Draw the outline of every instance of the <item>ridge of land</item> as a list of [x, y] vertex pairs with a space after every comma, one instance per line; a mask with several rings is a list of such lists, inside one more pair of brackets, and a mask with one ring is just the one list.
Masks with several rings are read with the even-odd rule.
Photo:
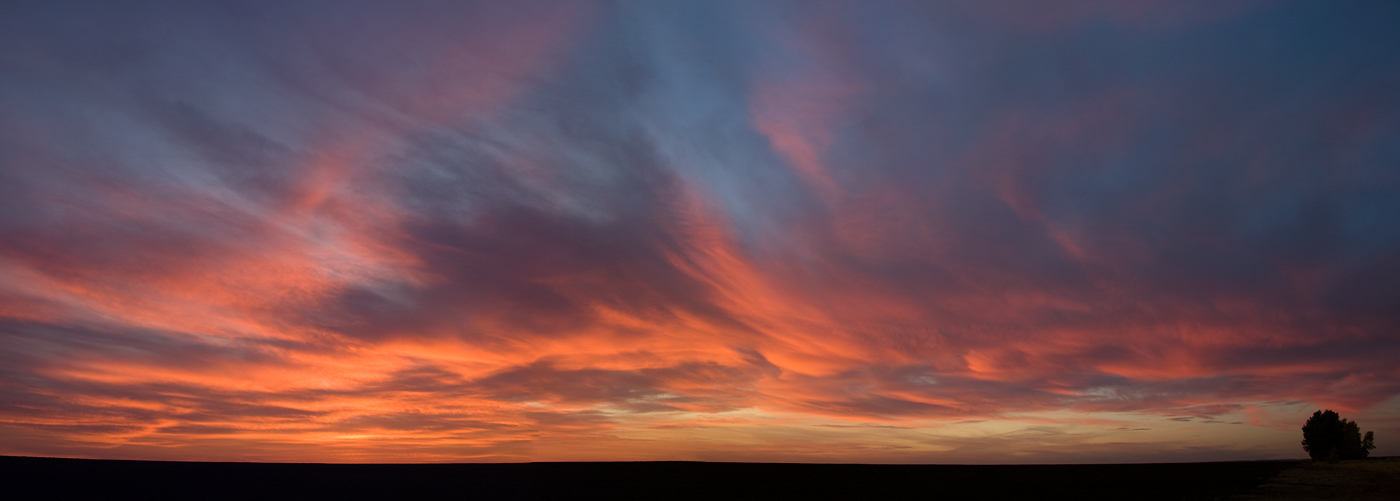
[[1192, 463], [1053, 465], [898, 465], [677, 462], [557, 462], [481, 464], [360, 464], [234, 463], [103, 460], [0, 456], [0, 469], [11, 492], [35, 493], [35, 499], [137, 497], [151, 499], [197, 498], [202, 499], [392, 499], [933, 499], [1042, 499], [1056, 496], [1079, 500], [1115, 499], [1192, 500], [1395, 499], [1400, 489], [1400, 458], [1380, 458], [1331, 464], [1292, 460]]

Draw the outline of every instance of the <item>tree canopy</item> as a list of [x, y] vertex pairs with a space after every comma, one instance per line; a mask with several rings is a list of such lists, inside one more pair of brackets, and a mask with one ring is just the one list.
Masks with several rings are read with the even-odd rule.
[[1301, 445], [1312, 459], [1334, 461], [1338, 460], [1366, 458], [1375, 447], [1373, 443], [1374, 435], [1370, 430], [1362, 437], [1359, 426], [1356, 422], [1340, 418], [1339, 414], [1331, 410], [1317, 410], [1306, 422], [1302, 429], [1304, 437]]

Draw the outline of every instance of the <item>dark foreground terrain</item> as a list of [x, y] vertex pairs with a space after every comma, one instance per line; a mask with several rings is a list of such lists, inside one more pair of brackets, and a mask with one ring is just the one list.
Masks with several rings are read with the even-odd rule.
[[[1108, 465], [842, 465], [673, 462], [395, 465], [155, 462], [8, 457], [0, 456], [0, 474], [5, 490], [0, 495], [3, 499], [110, 498], [181, 499], [771, 499], [1072, 499], [1077, 501], [1101, 499], [1194, 500], [1224, 499], [1248, 495], [1250, 499], [1273, 499], [1275, 494], [1288, 494], [1289, 487], [1266, 483], [1312, 465], [1297, 461], [1274, 461]], [[1316, 473], [1335, 476], [1341, 467], [1326, 465]], [[1261, 485], [1276, 489], [1259, 498]]]
[[1246, 495], [1238, 497], [1238, 501], [1333, 500], [1372, 501], [1400, 499], [1400, 456], [1366, 460], [1344, 461], [1334, 464], [1322, 462], [1307, 462], [1283, 471]]

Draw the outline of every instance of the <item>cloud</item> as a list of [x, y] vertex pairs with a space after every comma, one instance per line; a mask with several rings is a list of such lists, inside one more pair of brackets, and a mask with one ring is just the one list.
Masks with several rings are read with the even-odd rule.
[[0, 271], [0, 424], [9, 430], [0, 452], [114, 457], [347, 461], [682, 459], [937, 462], [1192, 460], [1297, 456], [1293, 421], [1322, 406], [1395, 427], [1397, 274], [1400, 106], [1389, 7], [1260, 2], [1120, 5], [1091, 1], [1011, 8], [972, 3], [463, 3], [398, 3], [11, 5], [0, 17]]

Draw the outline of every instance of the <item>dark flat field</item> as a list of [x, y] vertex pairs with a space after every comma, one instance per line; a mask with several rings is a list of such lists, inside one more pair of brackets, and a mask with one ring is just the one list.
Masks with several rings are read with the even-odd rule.
[[712, 500], [747, 499], [1074, 499], [1211, 500], [1243, 495], [1301, 461], [1086, 465], [856, 465], [672, 462], [465, 464], [305, 464], [165, 462], [0, 457], [5, 499], [110, 498], [181, 499], [700, 499]]
[[1239, 497], [1239, 501], [1276, 501], [1329, 500], [1375, 501], [1400, 499], [1400, 456], [1365, 460], [1342, 461], [1335, 464], [1320, 462], [1309, 462], [1287, 469], [1247, 495]]

